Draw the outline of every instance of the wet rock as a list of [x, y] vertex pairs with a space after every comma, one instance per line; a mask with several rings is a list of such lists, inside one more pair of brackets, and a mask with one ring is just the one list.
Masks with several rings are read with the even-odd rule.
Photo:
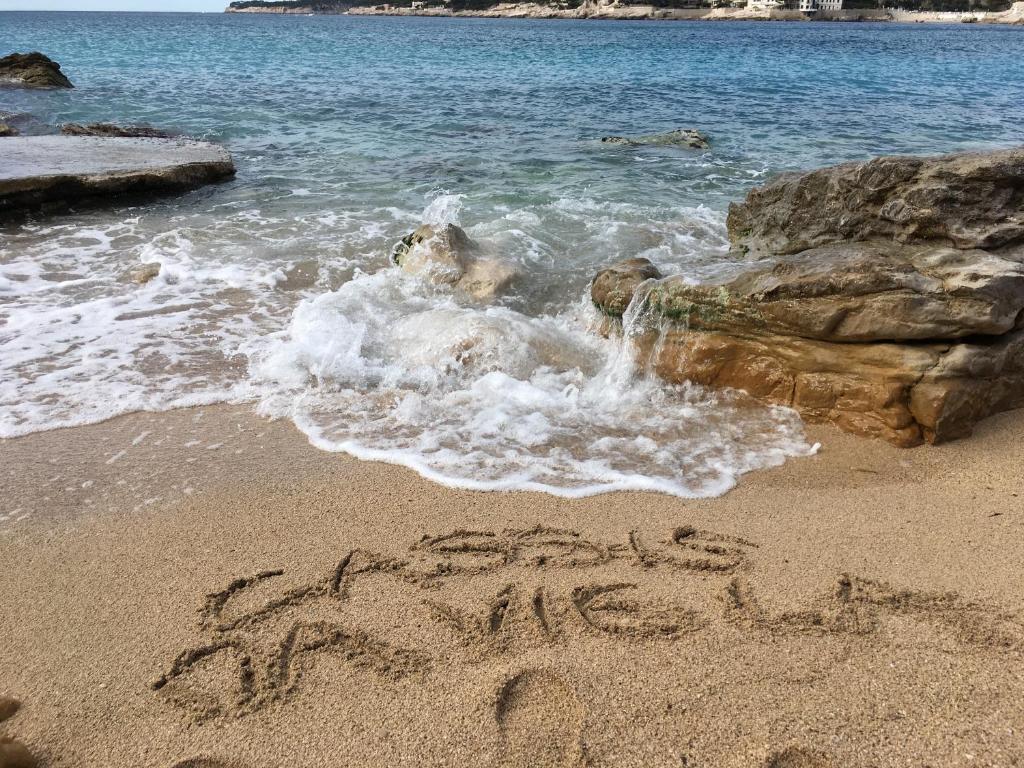
[[666, 133], [637, 137], [606, 136], [600, 140], [604, 143], [631, 146], [649, 145], [666, 146], [676, 146], [693, 149], [710, 149], [710, 139], [701, 132], [690, 129], [677, 129]]
[[23, 744], [8, 737], [0, 737], [0, 768], [36, 768], [37, 762], [28, 749]]
[[433, 282], [453, 285], [459, 281], [464, 274], [468, 262], [479, 253], [479, 246], [460, 228], [452, 223], [438, 230], [426, 223], [401, 240], [393, 254], [393, 262], [407, 273], [427, 275]]
[[619, 317], [624, 313], [638, 287], [648, 279], [662, 279], [662, 274], [654, 264], [645, 258], [631, 258], [599, 271], [591, 286], [591, 294], [594, 304], [606, 314]]
[[18, 136], [20, 132], [15, 128], [5, 123], [0, 123], [0, 138], [7, 137], [13, 137]]
[[1024, 405], [1024, 248], [1017, 243], [1024, 238], [1024, 152], [1013, 151], [925, 159], [883, 159], [771, 182], [730, 211], [730, 235], [735, 245], [768, 257], [737, 268], [730, 277], [700, 285], [678, 276], [659, 278], [650, 262], [635, 259], [600, 272], [592, 286], [592, 300], [609, 316], [612, 329], [630, 301], [642, 302], [641, 322], [653, 318], [649, 328], [630, 328], [640, 359], [667, 380], [741, 389], [764, 401], [794, 407], [809, 421], [827, 421], [856, 434], [880, 437], [902, 447], [969, 435], [976, 423], [990, 414]]
[[21, 703], [16, 699], [6, 696], [0, 696], [0, 723], [10, 718], [20, 709]]
[[460, 290], [481, 301], [491, 300], [508, 288], [520, 274], [512, 264], [485, 255], [478, 243], [474, 241], [458, 226], [449, 224], [440, 230], [429, 225], [423, 225], [402, 240], [396, 248], [392, 257], [393, 262], [407, 273], [420, 275], [439, 285], [449, 285]]
[[[734, 333], [783, 335], [838, 342], [949, 340], [977, 335], [994, 336], [1013, 331], [1024, 308], [1024, 265], [982, 250], [962, 251], [946, 247], [873, 242], [836, 244], [757, 262], [729, 280], [697, 286], [679, 276], [665, 279], [648, 294], [646, 302], [660, 314], [696, 329]], [[614, 303], [595, 291], [593, 296], [598, 305]], [[626, 299], [624, 286], [610, 313]]]
[[750, 192], [744, 202], [730, 205], [727, 223], [730, 239], [737, 248], [752, 255], [789, 254], [837, 242], [882, 239], [908, 243], [940, 241], [957, 248], [995, 248], [1024, 240], [1024, 148], [994, 152], [961, 154], [938, 157], [881, 157], [865, 163], [850, 163], [799, 174], [785, 174]]
[[142, 125], [120, 126], [114, 124], [96, 123], [85, 125], [73, 123], [67, 123], [60, 127], [60, 134], [70, 136], [90, 136], [112, 138], [174, 138], [174, 134], [147, 126]]
[[462, 277], [457, 284], [457, 287], [479, 301], [490, 301], [506, 291], [509, 287], [519, 276], [519, 271], [512, 265], [499, 259], [487, 258], [481, 258], [470, 261]]
[[43, 54], [38, 52], [30, 53], [13, 53], [0, 59], [0, 83], [5, 83], [23, 87], [36, 88], [74, 88], [73, 84], [62, 72], [59, 64]]
[[4, 139], [4, 161], [0, 166], [0, 219], [30, 211], [53, 211], [75, 204], [96, 202], [117, 198], [179, 193], [232, 177], [236, 171], [230, 155], [224, 148], [209, 143], [177, 139], [131, 139], [59, 136], [34, 136]]
[[130, 269], [125, 276], [132, 282], [140, 285], [145, 284], [155, 278], [160, 274], [161, 264], [157, 262], [147, 262]]

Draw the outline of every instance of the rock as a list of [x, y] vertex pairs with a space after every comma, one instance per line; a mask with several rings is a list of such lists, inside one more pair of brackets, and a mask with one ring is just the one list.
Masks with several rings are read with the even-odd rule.
[[14, 53], [0, 59], [0, 83], [5, 82], [23, 87], [38, 88], [74, 88], [73, 83], [61, 72], [61, 66], [40, 52], [33, 52], [28, 54]]
[[15, 128], [10, 126], [5, 123], [0, 123], [0, 138], [7, 137], [14, 137], [19, 135], [21, 133]]
[[507, 289], [519, 275], [519, 271], [512, 265], [501, 260], [484, 256], [481, 247], [456, 225], [450, 224], [437, 231], [430, 225], [423, 225], [402, 240], [394, 250], [392, 260], [407, 273], [424, 276], [435, 284], [452, 286], [481, 301], [491, 300]]
[[174, 138], [174, 134], [147, 126], [137, 125], [125, 126], [103, 123], [96, 123], [85, 125], [73, 123], [67, 123], [60, 127], [60, 134], [70, 136], [91, 136], [111, 138]]
[[407, 273], [428, 275], [432, 282], [443, 284], [455, 284], [463, 277], [467, 264], [479, 251], [478, 245], [458, 226], [449, 224], [440, 230], [435, 230], [430, 224], [424, 224], [403, 239], [395, 249], [392, 260]]
[[141, 285], [149, 282], [160, 274], [161, 264], [157, 262], [148, 262], [137, 266], [129, 270], [126, 275], [130, 281]]
[[976, 423], [991, 414], [1024, 404], [1024, 151], [1013, 151], [924, 159], [886, 158], [773, 181], [730, 210], [729, 227], [733, 246], [768, 257], [737, 266], [732, 275], [700, 286], [681, 276], [660, 277], [649, 261], [633, 259], [600, 272], [590, 293], [613, 331], [632, 301], [638, 310], [628, 314], [630, 340], [638, 347], [638, 362], [671, 381], [741, 389], [766, 402], [791, 406], [810, 421], [827, 421], [856, 434], [880, 437], [902, 447], [969, 435]]
[[629, 146], [649, 145], [668, 146], [678, 146], [693, 149], [710, 149], [710, 141], [707, 136], [698, 131], [690, 129], [677, 129], [666, 133], [632, 138], [617, 136], [608, 136], [601, 139], [603, 143], [615, 144]]
[[0, 696], [0, 723], [10, 718], [20, 709], [21, 703], [16, 699], [6, 696]]
[[0, 768], [35, 768], [38, 764], [31, 753], [23, 744], [8, 737], [0, 737]]
[[[996, 336], [1014, 330], [1024, 309], [1024, 265], [981, 250], [961, 251], [946, 247], [912, 246], [884, 243], [848, 243], [826, 246], [755, 263], [730, 280], [697, 286], [679, 276], [665, 279], [650, 291], [645, 300], [661, 315], [686, 324], [688, 328], [731, 333], [784, 335], [837, 342], [949, 340], [977, 335]], [[620, 314], [625, 290], [613, 301], [599, 294], [597, 280], [592, 299], [610, 314]]]
[[943, 241], [957, 248], [998, 248], [1024, 239], [1024, 148], [994, 152], [960, 154], [932, 158], [910, 157], [881, 157], [865, 163], [850, 163], [804, 173], [782, 175], [751, 191], [743, 203], [730, 205], [727, 223], [730, 239], [737, 248], [752, 255], [789, 254], [837, 242], [882, 239], [908, 243]]
[[3, 147], [4, 161], [0, 166], [0, 219], [34, 210], [48, 211], [77, 203], [90, 203], [120, 197], [179, 193], [233, 177], [235, 169], [231, 156], [224, 148], [208, 143], [178, 139], [133, 139], [59, 136], [34, 136], [5, 139]]
[[644, 258], [631, 258], [599, 271], [591, 286], [591, 294], [594, 304], [607, 314], [620, 317], [624, 313], [636, 290], [641, 284], [650, 279], [660, 279], [662, 274], [652, 262]]
[[500, 260], [491, 258], [481, 258], [470, 261], [463, 276], [457, 283], [457, 287], [479, 301], [489, 301], [506, 291], [511, 284], [519, 277], [519, 271], [512, 265]]

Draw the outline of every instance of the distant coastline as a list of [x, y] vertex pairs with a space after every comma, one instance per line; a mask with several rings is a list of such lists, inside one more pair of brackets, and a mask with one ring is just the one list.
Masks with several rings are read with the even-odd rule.
[[892, 8], [845, 8], [838, 10], [816, 10], [810, 13], [801, 10], [772, 7], [770, 2], [755, 2], [743, 7], [670, 7], [654, 5], [631, 5], [593, 0], [562, 2], [497, 2], [488, 5], [486, 0], [450, 0], [443, 2], [382, 3], [367, 5], [335, 0], [278, 0], [241, 0], [226, 7], [226, 13], [288, 14], [301, 15], [366, 15], [558, 19], [744, 21], [804, 21], [934, 23], [970, 23], [1024, 25], [1024, 2], [1016, 2], [1006, 10], [908, 10]]

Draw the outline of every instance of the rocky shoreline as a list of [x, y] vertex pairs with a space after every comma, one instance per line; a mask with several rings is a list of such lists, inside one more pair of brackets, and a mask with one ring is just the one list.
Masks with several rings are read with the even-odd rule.
[[624, 332], [635, 340], [640, 362], [670, 381], [740, 389], [765, 402], [792, 406], [811, 422], [832, 422], [848, 432], [882, 438], [903, 447], [964, 437], [985, 416], [1024, 405], [1024, 149], [933, 158], [891, 157], [778, 177], [729, 208], [728, 229], [737, 265], [731, 278], [700, 285], [682, 275], [665, 276], [646, 259], [631, 259], [598, 273], [592, 285], [592, 300], [608, 319], [607, 332]]
[[528, 2], [501, 2], [487, 8], [467, 9], [454, 9], [447, 5], [414, 7], [388, 4], [366, 5], [315, 2], [298, 3], [287, 0], [283, 2], [231, 3], [224, 12], [288, 15], [366, 15], [546, 19], [643, 20], [736, 21], [801, 21], [939, 23], [1024, 24], [1024, 2], [1017, 2], [1007, 11], [962, 11], [938, 12], [906, 11], [893, 8], [824, 10], [811, 15], [797, 10], [759, 8], [669, 8], [652, 5], [626, 5], [598, 0], [585, 0], [574, 8], [563, 4]]

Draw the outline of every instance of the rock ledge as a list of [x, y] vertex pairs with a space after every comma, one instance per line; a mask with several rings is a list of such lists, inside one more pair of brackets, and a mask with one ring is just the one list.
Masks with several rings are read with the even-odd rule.
[[738, 266], [731, 278], [698, 285], [680, 275], [661, 277], [651, 262], [636, 258], [601, 271], [592, 283], [592, 299], [616, 327], [625, 313], [643, 323], [634, 336], [646, 361], [665, 379], [741, 389], [766, 402], [793, 406], [809, 421], [827, 421], [856, 434], [881, 437], [903, 447], [967, 436], [979, 419], [1024, 403], [1024, 149], [931, 158], [886, 158], [779, 177], [752, 191], [744, 202], [731, 206], [728, 226], [736, 257], [762, 257]]
[[223, 147], [204, 142], [177, 139], [109, 138], [53, 136], [7, 138], [3, 140], [4, 163], [0, 168], [0, 219], [33, 211], [47, 211], [80, 203], [92, 203], [120, 196], [144, 196], [179, 193], [232, 177], [236, 171], [231, 156]]

